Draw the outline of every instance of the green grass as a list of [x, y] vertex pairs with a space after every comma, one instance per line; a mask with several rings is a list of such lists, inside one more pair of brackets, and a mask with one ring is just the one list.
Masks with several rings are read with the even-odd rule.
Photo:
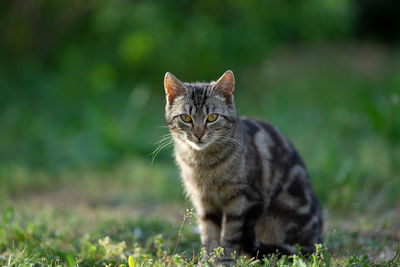
[[[39, 187], [22, 186], [32, 174], [18, 170], [14, 177], [20, 177], [8, 184], [10, 188], [16, 187], [0, 205], [0, 265], [11, 266], [38, 264], [45, 266], [67, 265], [92, 266], [106, 265], [111, 266], [127, 265], [129, 256], [132, 256], [136, 266], [149, 266], [151, 261], [157, 266], [171, 265], [183, 266], [196, 263], [202, 256], [194, 215], [185, 211], [191, 206], [182, 196], [179, 179], [175, 178], [176, 171], [173, 166], [158, 164], [152, 165], [140, 159], [133, 159], [108, 170], [80, 170], [60, 172], [54, 178], [41, 173], [43, 181], [47, 179], [48, 183]], [[391, 266], [398, 266], [400, 262], [396, 252], [400, 239], [398, 228], [400, 217], [397, 210], [383, 210], [377, 217], [370, 213], [329, 208], [325, 210], [325, 243], [320, 254], [315, 255], [317, 265], [313, 265], [314, 258], [298, 258], [295, 266], [339, 266], [369, 266], [376, 264]], [[239, 258], [239, 266], [292, 266], [294, 259], [290, 257], [279, 259], [274, 258], [252, 263], [249, 259]], [[147, 178], [142, 181], [134, 179], [138, 174]], [[210, 266], [216, 258], [210, 258]]]
[[[288, 47], [274, 52], [258, 66], [248, 67], [237, 72], [236, 100], [240, 114], [263, 118], [274, 124], [293, 141], [308, 166], [315, 191], [324, 206], [324, 246], [315, 258], [298, 258], [268, 259], [264, 262], [251, 263], [246, 259], [239, 259], [241, 266], [304, 266], [328, 266], [369, 266], [374, 265], [399, 266], [398, 246], [400, 239], [400, 202], [398, 193], [400, 186], [400, 74], [399, 55], [373, 46], [339, 45], [341, 46]], [[0, 162], [0, 265], [11, 266], [36, 264], [43, 265], [115, 266], [122, 265], [128, 266], [128, 256], [132, 256], [135, 266], [149, 266], [151, 261], [158, 266], [194, 264], [202, 257], [199, 238], [194, 217], [185, 215], [191, 204], [185, 200], [177, 169], [173, 161], [170, 147], [161, 152], [152, 165], [150, 152], [156, 148], [153, 143], [168, 130], [158, 126], [163, 125], [163, 93], [160, 85], [160, 93], [147, 96], [149, 103], [140, 107], [140, 116], [130, 121], [128, 114], [138, 110], [130, 110], [106, 125], [96, 120], [96, 111], [89, 118], [91, 135], [99, 126], [106, 139], [110, 137], [111, 149], [97, 144], [96, 138], [82, 146], [82, 136], [71, 141], [66, 135], [52, 137], [45, 145], [59, 149], [54, 155], [75, 155], [74, 160], [83, 163], [75, 165], [63, 164], [63, 158], [53, 157], [62, 164], [55, 168], [44, 165], [35, 166], [28, 163], [36, 159], [12, 158]], [[111, 157], [110, 164], [90, 164], [83, 159], [103, 153], [115, 149], [127, 155]], [[4, 118], [2, 137], [10, 139], [8, 151], [12, 151], [17, 140], [10, 130], [13, 122], [11, 115]], [[42, 137], [54, 125], [38, 115], [38, 131], [35, 136]], [[40, 141], [36, 147], [18, 146], [26, 158], [41, 153]], [[136, 147], [133, 153], [123, 150], [124, 145]], [[135, 132], [131, 137], [129, 128]]]
[[[168, 265], [177, 266], [194, 265], [202, 256], [197, 235], [194, 230], [193, 217], [182, 214], [174, 223], [160, 218], [156, 219], [142, 219], [133, 217], [120, 212], [110, 211], [114, 218], [102, 215], [102, 211], [108, 213], [109, 208], [101, 208], [88, 213], [80, 211], [63, 211], [56, 209], [36, 210], [29, 207], [18, 207], [17, 209], [7, 208], [3, 210], [0, 232], [0, 265], [13, 266], [37, 264], [44, 266], [72, 265], [87, 266], [98, 266], [102, 265], [113, 266], [127, 265], [128, 257], [132, 256], [136, 266], [148, 266], [151, 262], [157, 266], [164, 266]], [[374, 265], [399, 266], [400, 262], [396, 240], [383, 233], [364, 233], [364, 226], [359, 225], [349, 230], [338, 230], [334, 228], [326, 232], [326, 247], [321, 247], [320, 252], [310, 257], [286, 257], [279, 259], [274, 257], [256, 262], [242, 257], [238, 259], [238, 266], [370, 266]], [[219, 253], [215, 253], [208, 258], [211, 267], [218, 257]], [[385, 259], [378, 258], [380, 253], [390, 253], [385, 255]]]

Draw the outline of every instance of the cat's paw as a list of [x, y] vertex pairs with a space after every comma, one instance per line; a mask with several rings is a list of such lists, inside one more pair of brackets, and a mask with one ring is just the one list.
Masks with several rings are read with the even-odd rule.
[[217, 260], [216, 265], [217, 266], [225, 267], [236, 266], [236, 262], [231, 258], [233, 257], [223, 256]]

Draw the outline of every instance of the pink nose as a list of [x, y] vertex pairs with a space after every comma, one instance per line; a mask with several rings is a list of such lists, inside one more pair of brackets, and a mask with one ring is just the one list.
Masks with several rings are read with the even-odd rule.
[[199, 131], [201, 130], [197, 131], [194, 131], [194, 135], [199, 139], [197, 140], [200, 140], [204, 134], [204, 131]]

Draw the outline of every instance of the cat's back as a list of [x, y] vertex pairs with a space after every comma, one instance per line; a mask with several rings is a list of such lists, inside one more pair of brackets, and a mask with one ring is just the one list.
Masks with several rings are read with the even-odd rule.
[[[314, 243], [321, 241], [320, 235], [322, 227], [321, 209], [312, 189], [308, 173], [304, 164], [297, 151], [288, 139], [276, 128], [270, 124], [261, 120], [246, 118], [240, 118], [241, 127], [247, 144], [246, 162], [248, 173], [249, 184], [253, 186], [254, 191], [259, 191], [269, 208], [259, 221], [256, 228], [257, 234], [261, 240], [267, 243], [275, 242], [280, 243], [294, 243], [294, 241], [302, 240], [303, 245], [308, 245], [313, 246]], [[286, 221], [288, 224], [281, 224], [276, 222]], [[273, 233], [282, 233], [280, 236]]]
[[265, 121], [259, 119], [247, 117], [240, 117], [240, 121], [242, 129], [247, 139], [250, 143], [252, 138], [255, 145], [259, 147], [266, 146], [270, 148], [274, 148], [278, 149], [283, 153], [288, 153], [293, 152], [294, 148], [290, 141], [273, 125]]
[[254, 154], [255, 156], [255, 161], [259, 164], [264, 164], [268, 163], [276, 166], [273, 167], [285, 168], [288, 167], [289, 160], [291, 164], [298, 164], [304, 166], [304, 164], [298, 155], [294, 147], [287, 137], [282, 134], [279, 130], [270, 123], [257, 119], [245, 117], [240, 117], [240, 123], [243, 134], [244, 141], [247, 146], [247, 155]]
[[[291, 186], [303, 187], [310, 187], [308, 173], [304, 164], [298, 153], [290, 141], [275, 127], [269, 123], [258, 119], [254, 119], [245, 117], [240, 117], [240, 123], [243, 134], [244, 142], [246, 145], [246, 158], [247, 177], [250, 185], [255, 185], [259, 187], [264, 195], [266, 194], [270, 197], [275, 197], [281, 193], [283, 188], [291, 188]], [[309, 191], [305, 188], [300, 191]]]

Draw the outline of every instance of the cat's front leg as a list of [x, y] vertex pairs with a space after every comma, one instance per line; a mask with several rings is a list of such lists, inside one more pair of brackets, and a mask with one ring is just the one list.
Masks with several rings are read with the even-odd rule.
[[244, 234], [242, 229], [245, 222], [245, 217], [240, 214], [228, 213], [223, 215], [222, 223], [221, 238], [221, 246], [224, 250], [224, 254], [223, 261], [228, 261], [233, 258], [232, 255], [234, 253], [239, 254], [241, 249], [241, 245]]
[[220, 245], [219, 241], [221, 232], [221, 223], [222, 217], [220, 213], [214, 212], [208, 211], [210, 212], [204, 212], [198, 215], [198, 222], [200, 233], [202, 246], [205, 248], [207, 253], [213, 252], [216, 247], [217, 249]]
[[232, 254], [246, 254], [252, 256], [257, 248], [257, 240], [255, 234], [255, 224], [263, 209], [262, 205], [257, 202], [250, 201], [249, 202], [245, 196], [238, 200], [236, 205], [237, 209], [227, 210], [224, 213], [222, 220], [221, 239], [220, 243], [224, 250], [224, 260], [232, 259]]

